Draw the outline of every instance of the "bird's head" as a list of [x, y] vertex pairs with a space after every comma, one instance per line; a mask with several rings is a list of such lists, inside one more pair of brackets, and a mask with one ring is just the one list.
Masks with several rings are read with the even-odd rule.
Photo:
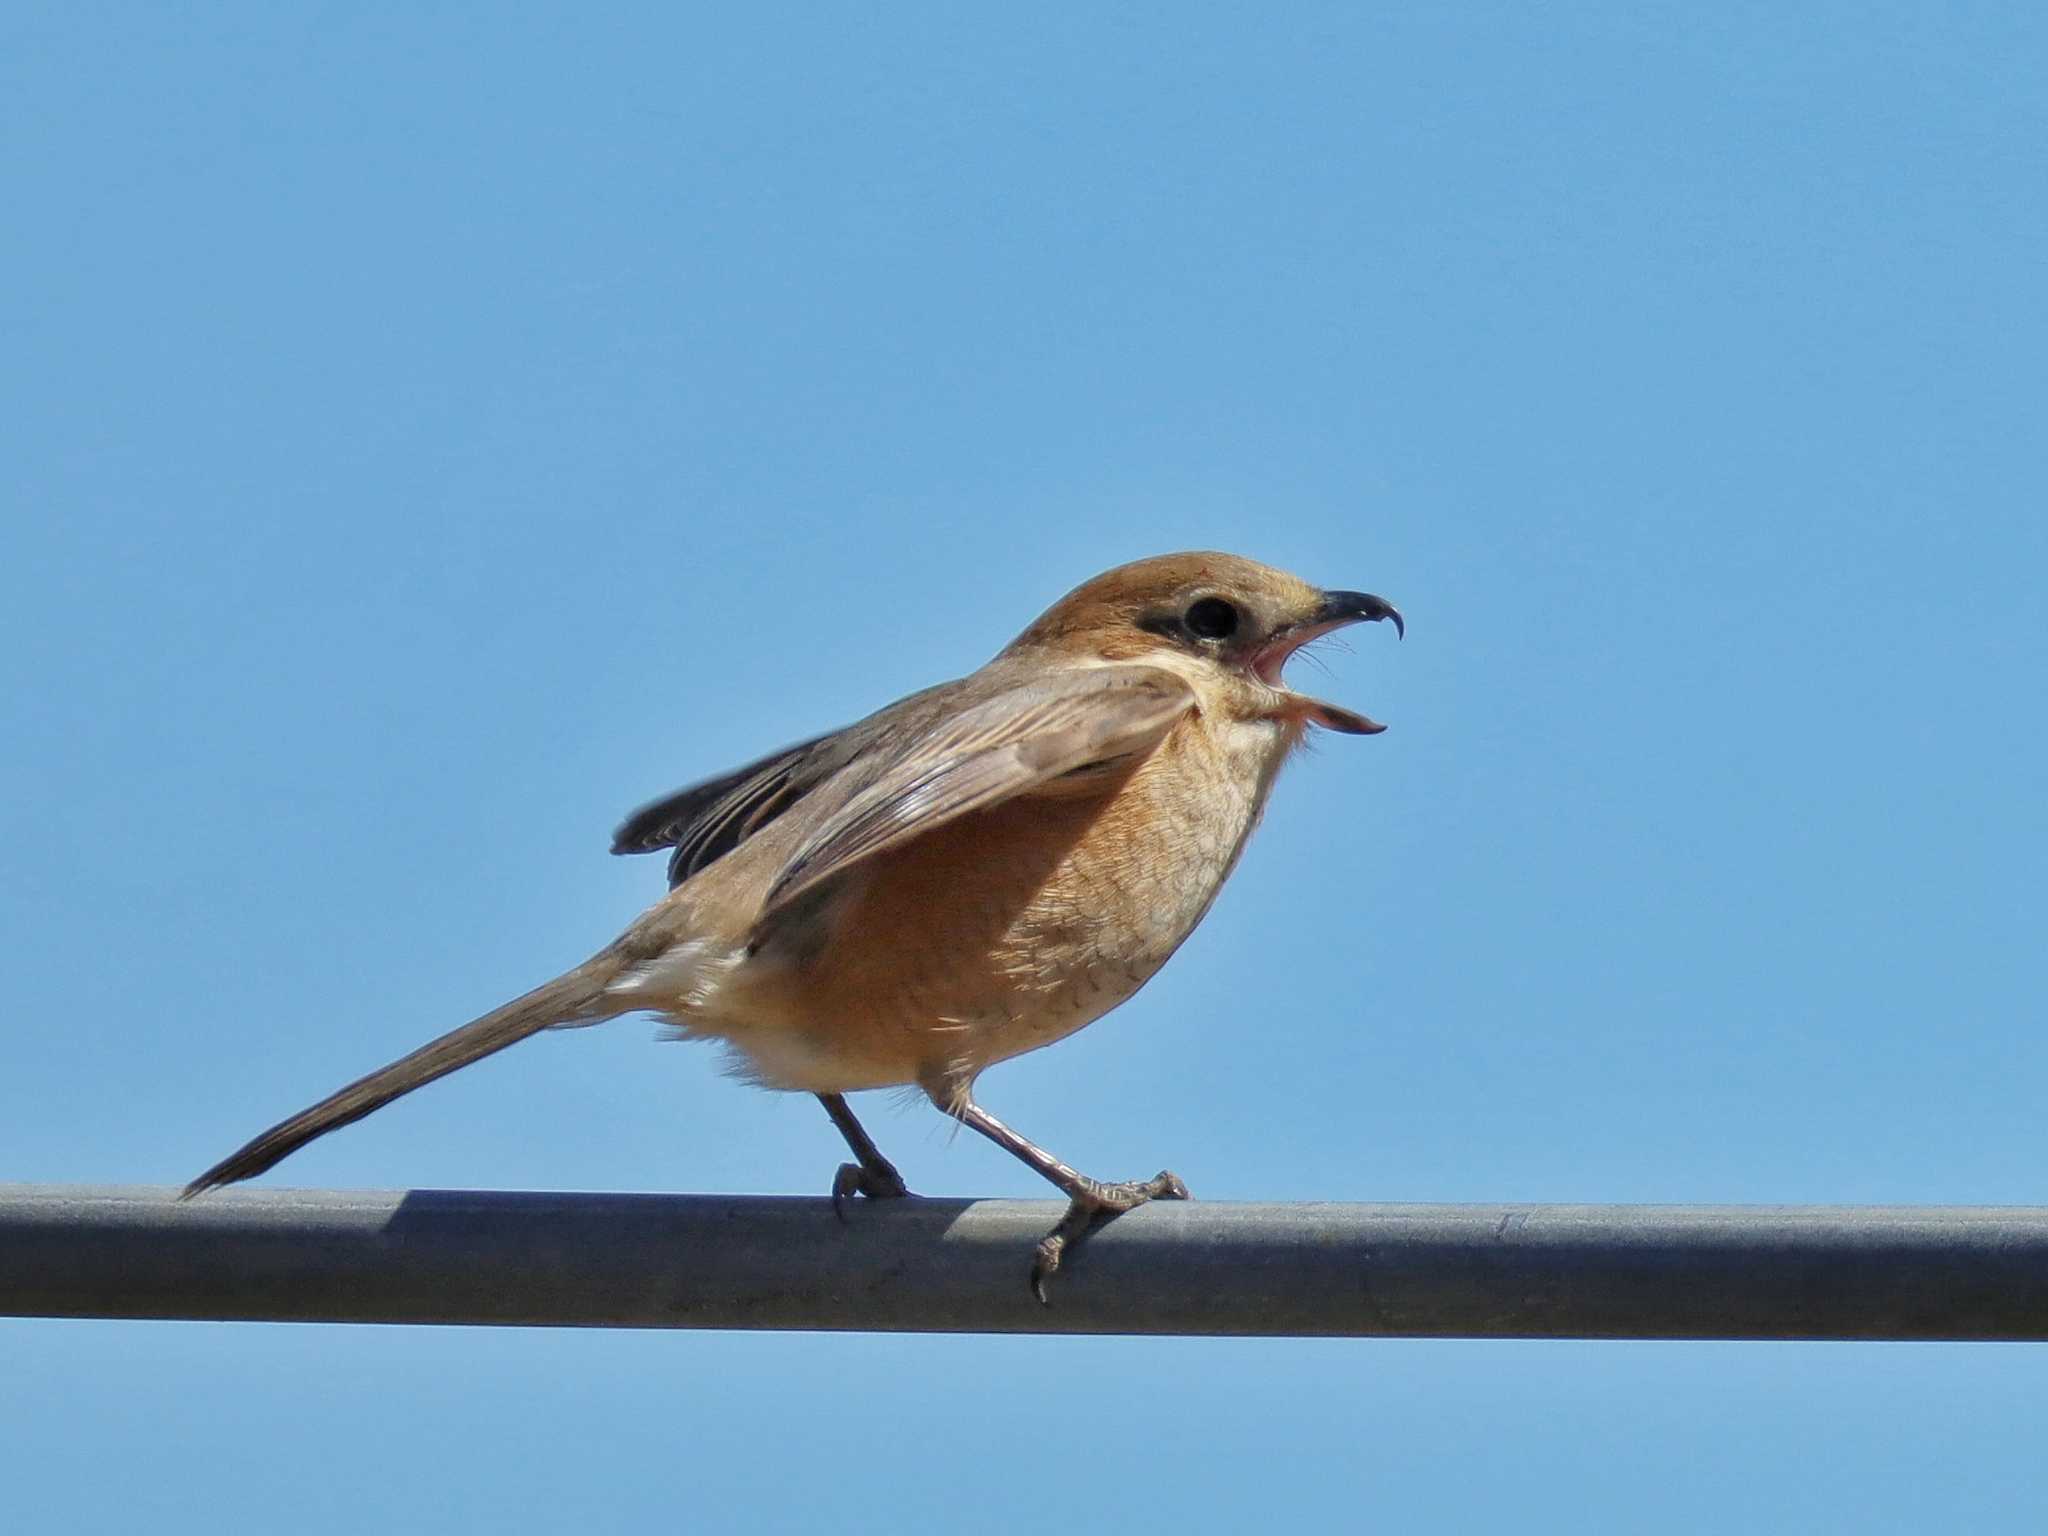
[[1282, 678], [1284, 663], [1300, 647], [1347, 624], [1386, 619], [1404, 632], [1400, 612], [1382, 598], [1358, 591], [1320, 589], [1282, 571], [1225, 553], [1193, 552], [1150, 558], [1112, 569], [1066, 594], [1012, 643], [1005, 655], [1031, 652], [1104, 662], [1142, 662], [1175, 671], [1190, 681], [1205, 704], [1224, 708], [1237, 717], [1314, 723], [1351, 734], [1375, 734], [1385, 727], [1361, 714], [1292, 691]]

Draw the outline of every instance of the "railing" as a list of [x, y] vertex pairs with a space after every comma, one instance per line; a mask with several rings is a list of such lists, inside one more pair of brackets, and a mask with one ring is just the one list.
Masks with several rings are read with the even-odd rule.
[[849, 1203], [843, 1222], [823, 1198], [461, 1192], [222, 1191], [181, 1205], [168, 1189], [0, 1185], [0, 1315], [636, 1327], [1121, 1334], [1786, 1339], [2048, 1339], [2048, 1208], [1159, 1203], [1105, 1224], [1073, 1251], [1041, 1306], [1026, 1284], [1033, 1244], [1061, 1214], [1055, 1203], [929, 1199]]

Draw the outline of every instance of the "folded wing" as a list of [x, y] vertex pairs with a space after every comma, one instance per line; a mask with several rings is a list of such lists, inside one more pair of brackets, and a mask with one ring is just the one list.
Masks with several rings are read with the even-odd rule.
[[892, 760], [804, 838], [771, 885], [760, 914], [763, 923], [804, 893], [860, 863], [948, 822], [1039, 788], [1063, 775], [1151, 752], [1195, 701], [1189, 685], [1173, 673], [1139, 664], [1071, 669], [1040, 676], [971, 707], [949, 714], [925, 731], [907, 734]]
[[672, 888], [730, 852], [800, 802], [809, 793], [857, 764], [877, 742], [926, 728], [962, 685], [955, 681], [913, 694], [855, 725], [791, 746], [730, 772], [674, 792], [633, 811], [614, 832], [611, 847], [613, 854], [639, 854], [672, 847], [667, 879]]

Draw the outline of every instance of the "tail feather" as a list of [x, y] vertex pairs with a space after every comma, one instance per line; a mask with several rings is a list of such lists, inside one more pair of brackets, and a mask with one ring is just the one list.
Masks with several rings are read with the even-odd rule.
[[270, 1128], [193, 1180], [180, 1194], [183, 1199], [260, 1174], [296, 1150], [328, 1132], [351, 1123], [415, 1089], [549, 1027], [574, 1023], [592, 1023], [632, 1010], [607, 996], [606, 985], [617, 973], [617, 963], [607, 953], [466, 1024], [350, 1084], [312, 1106]]

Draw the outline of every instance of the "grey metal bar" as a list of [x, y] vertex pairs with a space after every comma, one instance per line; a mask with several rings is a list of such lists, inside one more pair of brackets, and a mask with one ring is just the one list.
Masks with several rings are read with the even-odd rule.
[[180, 1205], [168, 1189], [0, 1185], [0, 1315], [644, 1327], [1059, 1333], [1645, 1338], [2048, 1339], [2048, 1208], [1152, 1204], [1100, 1229], [1070, 1257], [1042, 1307], [1026, 1288], [1031, 1247], [1061, 1213], [1056, 1203], [927, 1199], [852, 1203], [842, 1224], [828, 1200], [803, 1198], [462, 1192], [223, 1191]]

